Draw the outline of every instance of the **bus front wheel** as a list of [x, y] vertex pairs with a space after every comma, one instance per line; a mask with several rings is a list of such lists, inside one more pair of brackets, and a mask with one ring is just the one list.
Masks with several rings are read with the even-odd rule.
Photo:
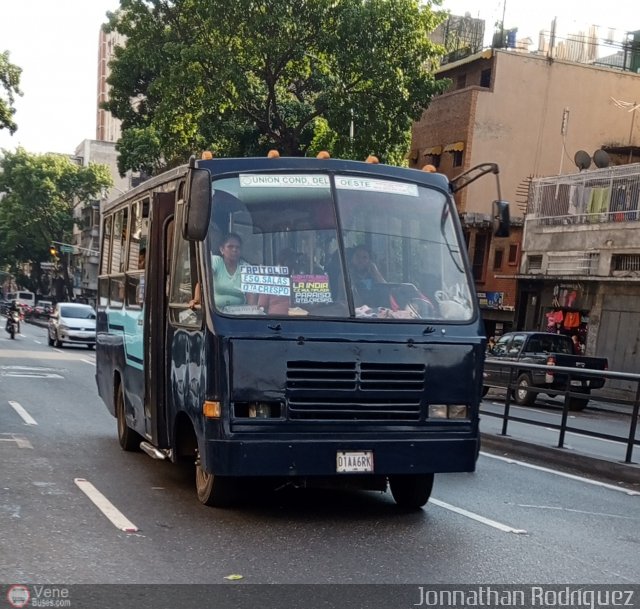
[[197, 462], [195, 475], [197, 495], [200, 502], [207, 506], [225, 508], [223, 507], [230, 507], [239, 501], [239, 483], [235, 478], [217, 476], [207, 472], [203, 469], [199, 462]]
[[429, 474], [399, 475], [389, 477], [389, 484], [392, 495], [398, 506], [405, 508], [414, 509], [423, 507], [428, 501], [432, 490], [434, 479], [434, 474]]

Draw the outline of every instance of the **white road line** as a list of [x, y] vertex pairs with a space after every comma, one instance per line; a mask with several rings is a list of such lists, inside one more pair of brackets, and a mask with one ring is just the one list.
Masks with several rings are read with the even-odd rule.
[[8, 401], [9, 404], [17, 413], [23, 420], [26, 425], [38, 425], [37, 421], [17, 402], [13, 401]]
[[6, 438], [0, 437], [0, 442], [15, 442], [18, 448], [24, 448], [33, 449], [33, 447], [29, 441], [25, 437], [14, 434], [0, 434], [0, 435], [8, 435], [12, 437]]
[[90, 365], [96, 366], [95, 361], [94, 361], [87, 359], [81, 359], [81, 361]]
[[598, 481], [567, 473], [540, 466], [493, 454], [482, 451], [479, 453], [483, 456], [503, 461], [507, 463], [514, 464], [563, 477], [585, 483], [624, 493], [631, 496], [640, 496], [640, 492]]
[[42, 342], [38, 340], [34, 340], [34, 343], [38, 344], [42, 344]]
[[527, 531], [523, 529], [517, 529], [490, 519], [484, 517], [469, 511], [432, 498], [428, 502], [443, 508], [459, 514], [502, 531], [505, 532], [523, 535], [528, 535]]
[[73, 481], [111, 522], [115, 526], [119, 529], [125, 532], [137, 532], [139, 529], [130, 521], [91, 483], [85, 479], [81, 478], [77, 478]]

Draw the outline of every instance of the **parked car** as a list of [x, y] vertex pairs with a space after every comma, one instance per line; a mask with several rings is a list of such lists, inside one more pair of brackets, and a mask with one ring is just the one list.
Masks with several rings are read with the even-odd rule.
[[56, 305], [50, 315], [48, 327], [48, 345], [60, 347], [65, 343], [86, 344], [89, 349], [94, 348], [96, 340], [96, 312], [90, 305], [84, 304], [63, 302]]
[[[579, 369], [608, 370], [608, 362], [607, 358], [589, 357], [574, 354], [573, 340], [568, 336], [543, 332], [512, 332], [503, 335], [487, 355], [483, 378], [483, 396], [487, 393], [490, 387], [508, 387], [511, 371], [509, 367], [499, 363], [514, 362], [569, 367]], [[517, 387], [513, 392], [513, 400], [520, 405], [530, 406], [534, 404], [538, 394], [529, 388], [533, 387], [564, 391], [567, 387], [568, 375], [542, 370], [534, 370], [518, 369], [514, 374]], [[583, 410], [587, 406], [591, 389], [601, 388], [605, 383], [605, 378], [576, 373], [571, 375], [571, 392], [579, 393], [587, 397], [571, 397], [569, 401], [569, 409], [575, 411]]]

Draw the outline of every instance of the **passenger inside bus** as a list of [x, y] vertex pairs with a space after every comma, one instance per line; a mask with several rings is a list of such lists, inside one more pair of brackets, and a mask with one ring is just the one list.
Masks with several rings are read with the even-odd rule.
[[353, 285], [358, 289], [365, 289], [370, 290], [374, 283], [386, 283], [386, 281], [373, 261], [369, 249], [364, 245], [359, 245], [352, 249], [350, 260], [350, 273]]
[[[257, 298], [254, 294], [249, 294], [245, 299], [245, 294], [241, 289], [241, 277], [240, 266], [248, 263], [241, 258], [242, 239], [237, 233], [228, 233], [223, 239], [220, 248], [221, 255], [212, 257], [213, 284], [215, 305], [220, 309], [229, 306], [234, 306], [246, 304], [255, 305]], [[194, 301], [197, 296], [194, 292]], [[200, 300], [198, 293], [198, 301]]]

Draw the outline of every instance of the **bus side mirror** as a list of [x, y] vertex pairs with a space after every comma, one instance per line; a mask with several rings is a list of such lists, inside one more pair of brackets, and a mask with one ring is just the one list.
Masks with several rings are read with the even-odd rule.
[[502, 200], [497, 200], [493, 202], [493, 228], [494, 236], [499, 237], [508, 237], [510, 233], [510, 216], [509, 203]]
[[203, 168], [191, 167], [188, 174], [187, 194], [184, 215], [183, 235], [187, 240], [200, 241], [204, 240], [208, 232], [211, 209], [211, 175], [209, 170]]

